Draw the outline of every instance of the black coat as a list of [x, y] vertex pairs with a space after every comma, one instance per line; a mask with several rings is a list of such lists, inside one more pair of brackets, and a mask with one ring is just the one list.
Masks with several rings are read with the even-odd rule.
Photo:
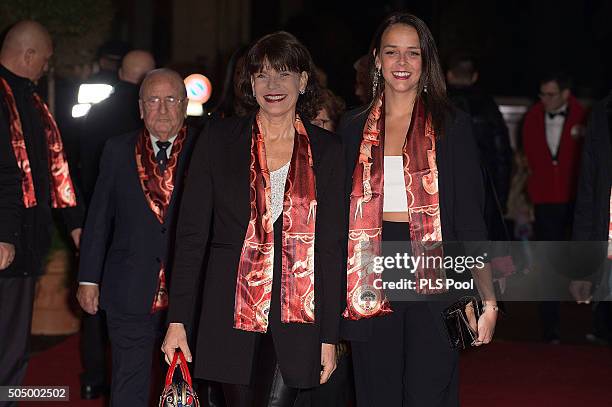
[[[453, 251], [444, 253], [449, 255], [453, 254], [475, 256], [481, 255], [485, 248], [481, 244], [487, 240], [487, 230], [484, 218], [484, 188], [480, 168], [479, 157], [472, 133], [471, 119], [462, 111], [456, 111], [446, 121], [444, 135], [439, 139], [436, 148], [436, 161], [439, 173], [439, 192], [442, 235], [444, 242], [461, 242], [460, 247], [447, 247]], [[345, 147], [346, 161], [346, 189], [348, 198], [352, 187], [352, 177], [357, 161], [364, 127], [369, 112], [363, 107], [347, 112], [340, 121], [337, 131], [341, 136]], [[368, 340], [372, 327], [371, 319], [364, 319], [356, 321], [343, 320], [341, 325], [342, 337], [351, 340]], [[438, 318], [443, 309], [456, 299], [459, 293], [451, 292], [436, 295], [437, 302], [428, 302], [442, 335], [446, 335], [441, 318]]]
[[[7, 269], [0, 271], [0, 278], [20, 276], [37, 275], [42, 272], [42, 261], [47, 253], [51, 241], [52, 217], [48, 160], [48, 146], [41, 116], [34, 103], [33, 96], [35, 89], [33, 83], [27, 79], [15, 75], [0, 65], [0, 76], [7, 81], [13, 92], [21, 122], [35, 190], [37, 205], [31, 208], [25, 208], [23, 202], [21, 173], [17, 164], [10, 140], [8, 107], [4, 104], [4, 94], [0, 94], [0, 241], [14, 244], [16, 248], [15, 259]], [[82, 226], [83, 210], [80, 204], [80, 194], [76, 189], [78, 206], [73, 208], [58, 209], [69, 231]]]
[[82, 240], [78, 282], [101, 283], [100, 296], [100, 308], [113, 312], [131, 314], [149, 314], [156, 293], [160, 263], [164, 262], [168, 279], [171, 272], [171, 257], [176, 215], [182, 190], [184, 172], [187, 167], [195, 137], [193, 132], [189, 130], [180, 155], [175, 177], [175, 187], [163, 225], [158, 221], [147, 202], [138, 177], [135, 155], [135, 146], [140, 131], [111, 138], [106, 144], [101, 160], [100, 172], [88, 212]]
[[[208, 259], [203, 274], [204, 279], [195, 362], [195, 376], [228, 383], [250, 384], [257, 334], [233, 328], [234, 303], [238, 264], [250, 216], [249, 173], [253, 115], [243, 118], [232, 118], [212, 121], [199, 140], [195, 150], [183, 199], [177, 231], [176, 254], [170, 292], [169, 322], [180, 322], [190, 327], [198, 293], [196, 282], [200, 276], [203, 260], [208, 246]], [[337, 136], [319, 127], [303, 123], [310, 138], [316, 179], [317, 207], [315, 250], [315, 324], [281, 323], [279, 294], [281, 225], [280, 219], [274, 224], [275, 242], [274, 276], [269, 325], [281, 371], [286, 384], [295, 387], [306, 388], [318, 385], [320, 376], [320, 350], [322, 342], [337, 343], [342, 291], [340, 286], [344, 267], [343, 252], [344, 184], [344, 164], [341, 142]]]
[[612, 93], [606, 99], [594, 105], [589, 121], [587, 133], [583, 148], [577, 194], [575, 204], [573, 231], [573, 240], [584, 242], [600, 242], [576, 246], [576, 249], [588, 249], [579, 255], [582, 262], [575, 267], [576, 274], [573, 278], [599, 280], [599, 276], [601, 261], [606, 255], [610, 214], [610, 195], [612, 183]]
[[448, 87], [449, 97], [456, 107], [467, 113], [471, 119], [474, 138], [479, 151], [482, 163], [491, 178], [502, 208], [506, 207], [510, 186], [512, 167], [512, 149], [510, 143], [509, 132], [499, 108], [493, 98], [476, 87], [471, 86], [467, 87]]
[[480, 155], [485, 187], [485, 219], [489, 233], [489, 239], [497, 241], [509, 240], [509, 235], [505, 226], [504, 215], [510, 188], [513, 155], [507, 126], [499, 109], [493, 98], [475, 86], [449, 87], [448, 91], [450, 99], [457, 108], [467, 113], [471, 119], [472, 125], [472, 130]]
[[81, 125], [82, 129], [79, 142], [80, 148], [81, 179], [86, 202], [90, 201], [98, 174], [100, 159], [105, 142], [112, 137], [132, 132], [143, 127], [143, 123], [140, 117], [138, 104], [139, 94], [139, 86], [119, 80], [115, 86], [112, 94], [105, 100], [93, 106]]

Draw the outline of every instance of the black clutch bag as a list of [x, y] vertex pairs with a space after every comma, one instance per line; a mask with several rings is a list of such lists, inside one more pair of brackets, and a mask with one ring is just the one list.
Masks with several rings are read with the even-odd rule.
[[442, 311], [442, 315], [450, 343], [451, 349], [464, 349], [473, 346], [478, 337], [477, 327], [479, 318], [482, 312], [479, 302], [476, 297], [467, 296], [461, 298]]

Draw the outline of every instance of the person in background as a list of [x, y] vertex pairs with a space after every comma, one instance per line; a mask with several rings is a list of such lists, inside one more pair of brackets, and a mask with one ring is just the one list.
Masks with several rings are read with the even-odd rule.
[[[148, 51], [134, 50], [127, 53], [123, 59], [118, 72], [119, 81], [115, 84], [113, 92], [106, 100], [92, 106], [81, 126], [82, 132], [79, 137], [80, 153], [80, 167], [81, 179], [86, 205], [90, 204], [98, 174], [102, 152], [108, 139], [129, 133], [142, 128], [143, 124], [138, 105], [140, 83], [146, 74], [155, 68], [154, 58]], [[106, 358], [107, 340], [106, 323], [103, 310], [93, 315], [87, 313], [82, 316], [81, 345], [81, 357], [84, 371], [81, 375], [81, 399], [97, 399], [107, 390]]]
[[171, 272], [175, 224], [185, 173], [196, 134], [184, 125], [187, 103], [185, 84], [179, 74], [169, 69], [158, 69], [149, 72], [140, 85], [139, 105], [144, 127], [130, 133], [113, 137], [107, 141], [100, 159], [100, 171], [88, 210], [80, 259], [77, 298], [81, 306], [88, 314], [95, 315], [102, 308], [105, 312], [112, 355], [111, 406], [148, 406], [150, 390], [153, 357], [163, 334], [168, 298], [167, 285]]
[[[573, 204], [575, 199], [585, 115], [585, 110], [577, 99], [571, 94], [571, 79], [565, 73], [551, 73], [540, 79], [539, 100], [526, 114], [522, 130], [523, 149], [529, 166], [528, 191], [529, 197], [534, 206], [534, 229], [535, 239], [541, 241], [568, 241], [571, 235]], [[542, 322], [542, 337], [545, 342], [555, 344], [560, 343], [559, 330], [559, 301], [547, 301], [540, 304], [540, 315]], [[551, 276], [542, 275], [544, 286], [552, 281]]]
[[575, 268], [576, 274], [570, 284], [570, 291], [578, 302], [590, 303], [593, 298], [593, 332], [587, 335], [588, 340], [595, 343], [612, 344], [612, 199], [612, 92], [604, 100], [594, 105], [590, 117], [583, 150], [575, 205], [572, 240], [578, 242], [587, 242], [577, 244], [587, 249], [577, 256], [581, 261], [577, 263]]
[[237, 86], [244, 67], [244, 59], [248, 50], [248, 46], [240, 46], [235, 50], [227, 64], [222, 93], [216, 106], [211, 110], [210, 115], [216, 118], [230, 117], [236, 115], [242, 115], [245, 113], [239, 98], [240, 92]]
[[508, 129], [498, 106], [492, 97], [477, 85], [479, 73], [475, 59], [471, 56], [466, 54], [456, 54], [450, 59], [446, 73], [448, 98], [460, 109], [464, 111], [471, 117], [473, 133], [479, 150], [482, 162], [491, 180], [496, 195], [503, 212], [505, 212], [509, 192], [512, 167], [512, 150], [510, 142]]
[[119, 80], [118, 73], [125, 55], [130, 51], [131, 47], [129, 44], [119, 40], [109, 40], [103, 44], [98, 50], [97, 60], [93, 64], [93, 68], [91, 76], [87, 79], [85, 83], [100, 83], [113, 85]]
[[324, 87], [321, 91], [321, 97], [320, 108], [317, 113], [317, 116], [310, 122], [313, 124], [330, 131], [334, 131], [346, 107], [344, 101], [330, 90]]
[[[46, 73], [53, 50], [51, 37], [45, 27], [35, 21], [21, 21], [12, 26], [7, 33], [0, 49], [0, 333], [0, 382], [2, 386], [19, 386], [26, 373], [28, 362], [28, 349], [36, 278], [43, 273], [43, 261], [51, 244], [52, 210], [56, 210], [60, 213], [77, 249], [79, 247], [83, 214], [78, 193], [73, 182], [58, 127], [47, 106], [35, 90], [35, 83]], [[0, 405], [9, 405], [1, 400]]]
[[151, 53], [143, 50], [134, 50], [127, 53], [123, 59], [118, 72], [119, 81], [115, 85], [112, 93], [108, 98], [97, 104], [93, 105], [84, 120], [80, 140], [80, 165], [83, 188], [87, 203], [90, 201], [97, 178], [101, 155], [105, 142], [112, 137], [127, 133], [142, 128], [143, 123], [140, 116], [138, 100], [140, 84], [145, 75], [155, 68], [155, 62]]
[[369, 77], [369, 55], [365, 55], [361, 57], [352, 65], [355, 70], [355, 80], [354, 93], [358, 100], [361, 104], [365, 104], [369, 102], [371, 97], [371, 90], [369, 87], [370, 80]]
[[450, 58], [446, 72], [447, 90], [449, 98], [454, 105], [465, 112], [471, 117], [472, 129], [478, 147], [485, 188], [485, 220], [487, 225], [488, 237], [492, 242], [490, 247], [491, 265], [494, 277], [498, 279], [507, 277], [515, 271], [507, 241], [511, 240], [506, 224], [505, 215], [510, 188], [513, 153], [510, 143], [509, 132], [498, 106], [492, 97], [478, 86], [479, 72], [475, 58], [467, 54], [457, 53]]

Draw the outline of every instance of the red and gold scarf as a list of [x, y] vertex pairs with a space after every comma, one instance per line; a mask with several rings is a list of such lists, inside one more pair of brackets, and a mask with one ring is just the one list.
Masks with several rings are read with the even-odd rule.
[[[135, 148], [135, 155], [138, 175], [142, 189], [149, 207], [159, 222], [163, 224], [173, 193], [179, 156], [184, 144], [187, 132], [186, 127], [182, 127], [173, 143], [165, 171], [160, 171], [151, 142], [150, 134], [146, 128], [142, 130], [137, 140]], [[168, 304], [168, 297], [165, 274], [165, 265], [162, 260], [160, 267], [156, 295], [151, 309], [151, 313], [167, 308]]]
[[[384, 110], [382, 94], [370, 111], [363, 132], [358, 161], [353, 174], [353, 181], [350, 199], [348, 252], [347, 267], [347, 307], [343, 314], [344, 318], [355, 320], [383, 315], [392, 311], [383, 290], [375, 288], [375, 280], [383, 278], [381, 274], [374, 271], [374, 257], [381, 255], [384, 189]], [[404, 174], [408, 206], [409, 222], [412, 256], [443, 256], [438, 185], [438, 173], [436, 163], [436, 139], [430, 117], [426, 117], [423, 102], [419, 99], [415, 105], [403, 152]], [[421, 261], [415, 271], [416, 291], [421, 294], [431, 294], [443, 291], [420, 286], [419, 282], [429, 278], [434, 283], [437, 278], [444, 278], [444, 269], [427, 268]]]
[[[41, 116], [48, 148], [48, 160], [51, 202], [53, 208], [63, 208], [76, 206], [76, 197], [69, 171], [68, 163], [64, 154], [63, 145], [58, 127], [46, 105], [37, 94], [33, 93], [34, 103]], [[17, 163], [22, 175], [22, 181], [23, 203], [26, 208], [36, 207], [37, 203], [33, 179], [22, 126], [13, 92], [8, 84], [4, 79], [0, 77], [0, 88], [3, 92], [5, 102], [8, 108], [11, 144]]]
[[[290, 167], [286, 183], [283, 204], [281, 292], [281, 321], [285, 322], [314, 323], [314, 256], [316, 209], [316, 186], [310, 142], [301, 119], [297, 116], [294, 125], [296, 131]], [[273, 221], [271, 217], [271, 187], [270, 174], [267, 164], [264, 137], [258, 114], [252, 132], [250, 172], [250, 218], [241, 254], [237, 275], [234, 316], [234, 328], [262, 333], [267, 331], [273, 278], [274, 254], [274, 238]]]

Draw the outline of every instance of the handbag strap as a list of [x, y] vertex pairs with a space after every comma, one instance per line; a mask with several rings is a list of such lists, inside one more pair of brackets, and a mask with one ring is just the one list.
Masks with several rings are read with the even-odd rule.
[[172, 384], [173, 380], [174, 373], [176, 369], [179, 360], [180, 358], [180, 367], [183, 379], [192, 388], [192, 381], [185, 357], [180, 350], [176, 350], [174, 354], [172, 362], [167, 372], [165, 384], [165, 388]]

